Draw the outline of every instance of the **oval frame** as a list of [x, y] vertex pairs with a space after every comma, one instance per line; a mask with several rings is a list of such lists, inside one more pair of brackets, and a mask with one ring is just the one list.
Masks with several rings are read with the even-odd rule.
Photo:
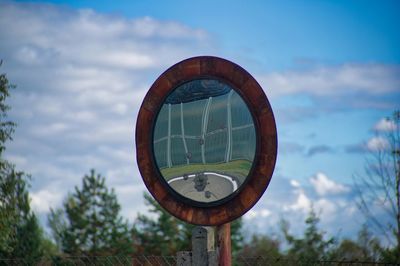
[[[146, 187], [159, 204], [174, 216], [191, 224], [215, 226], [223, 224], [237, 219], [249, 210], [261, 197], [268, 186], [274, 170], [277, 156], [277, 134], [276, 125], [272, 109], [266, 96], [260, 85], [248, 72], [238, 65], [225, 59], [211, 56], [200, 56], [184, 60], [174, 65], [161, 74], [152, 85], [146, 95], [139, 110], [136, 127], [136, 156], [139, 169]], [[243, 186], [219, 204], [194, 204], [190, 201], [182, 200], [183, 196], [178, 196], [166, 183], [157, 166], [153, 151], [153, 129], [160, 109], [168, 95], [181, 84], [200, 78], [213, 78], [223, 80], [232, 85], [235, 90], [243, 99], [253, 117], [256, 134], [256, 152], [251, 170]]]

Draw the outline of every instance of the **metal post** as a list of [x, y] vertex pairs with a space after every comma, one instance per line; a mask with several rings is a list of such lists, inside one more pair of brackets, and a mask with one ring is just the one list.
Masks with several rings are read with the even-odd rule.
[[218, 261], [218, 265], [221, 266], [231, 266], [231, 232], [230, 223], [226, 223], [217, 227], [217, 235]]

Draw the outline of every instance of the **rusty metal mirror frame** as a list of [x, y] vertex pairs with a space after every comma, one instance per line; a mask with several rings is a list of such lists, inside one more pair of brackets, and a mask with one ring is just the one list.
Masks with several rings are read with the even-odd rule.
[[[260, 198], [268, 186], [275, 166], [277, 151], [277, 136], [275, 120], [271, 107], [267, 98], [261, 87], [257, 82], [248, 72], [238, 65], [222, 58], [207, 56], [202, 56], [187, 59], [176, 64], [164, 72], [152, 85], [145, 97], [139, 111], [136, 127], [136, 151], [138, 166], [144, 182], [149, 191], [162, 207], [176, 217], [189, 223], [201, 225], [220, 225], [238, 218], [248, 211]], [[213, 78], [228, 84], [242, 97], [252, 115], [256, 133], [256, 151], [252, 167], [244, 184], [237, 190], [227, 197], [212, 203], [203, 203], [188, 199], [175, 191], [169, 186], [161, 174], [157, 166], [153, 150], [153, 130], [159, 111], [165, 100], [172, 91], [180, 85], [194, 79]]]

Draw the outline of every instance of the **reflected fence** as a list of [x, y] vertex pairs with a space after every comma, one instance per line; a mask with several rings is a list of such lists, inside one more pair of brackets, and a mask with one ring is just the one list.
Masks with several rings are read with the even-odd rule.
[[185, 103], [165, 104], [162, 107], [158, 115], [154, 130], [154, 150], [157, 163], [160, 169], [192, 164], [227, 163], [231, 161], [244, 159], [249, 161], [253, 160], [256, 147], [256, 135], [252, 117], [246, 105], [238, 94], [229, 88], [230, 92], [222, 95]]
[[[63, 265], [67, 266], [72, 265], [98, 265], [103, 266], [113, 265], [156, 266], [168, 266], [177, 265], [177, 257], [173, 256], [163, 256], [144, 255], [140, 256], [98, 256], [94, 257], [80, 256], [65, 256], [43, 257], [33, 260], [29, 260], [21, 258], [9, 259], [4, 259], [0, 258], [0, 265], [45, 265]], [[364, 261], [341, 261], [329, 260], [321, 261], [299, 260], [292, 259], [285, 257], [281, 257], [273, 258], [260, 256], [256, 257], [252, 257], [234, 256], [232, 259], [232, 265], [235, 266], [286, 266], [317, 266], [321, 265], [328, 266], [385, 266], [400, 265], [400, 263], [388, 263]], [[181, 264], [178, 266], [189, 266], [189, 264]]]

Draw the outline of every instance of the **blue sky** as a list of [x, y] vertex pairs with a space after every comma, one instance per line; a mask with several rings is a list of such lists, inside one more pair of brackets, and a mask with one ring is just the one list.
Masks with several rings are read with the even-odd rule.
[[[244, 216], [248, 230], [265, 233], [277, 230], [276, 224], [282, 216], [293, 223], [303, 220], [312, 204], [321, 215], [321, 223], [328, 232], [345, 236], [354, 236], [364, 220], [355, 206], [352, 176], [362, 172], [366, 154], [362, 151], [375, 148], [380, 142], [373, 131], [385, 131], [384, 118], [400, 107], [400, 34], [398, 28], [400, 22], [398, 1], [170, 1], [166, 4], [156, 1], [0, 1], [0, 56], [4, 61], [1, 72], [6, 72], [10, 80], [18, 86], [9, 101], [13, 108], [9, 116], [19, 124], [13, 142], [8, 145], [7, 155], [18, 167], [34, 175], [31, 191], [33, 208], [44, 218], [50, 207], [57, 207], [90, 168], [94, 168], [106, 176], [108, 184], [115, 188], [123, 208], [123, 214], [133, 222], [137, 212], [147, 212], [141, 198], [144, 188], [136, 166], [134, 139], [134, 130], [138, 109], [147, 90], [155, 79], [168, 67], [185, 58], [200, 55], [215, 55], [234, 61], [249, 71], [261, 84], [271, 103], [277, 120], [279, 147], [277, 166], [270, 187], [257, 205]], [[348, 223], [342, 224], [343, 214], [347, 217]]]
[[[397, 49], [400, 39], [397, 26], [400, 22], [397, 13], [399, 6], [398, 1], [254, 1], [250, 3], [245, 1], [203, 1], [199, 2], [173, 1], [163, 4], [159, 1], [133, 1], [124, 0], [115, 2], [105, 1], [48, 1], [64, 7], [75, 8], [90, 8], [102, 13], [131, 18], [147, 16], [162, 20], [178, 22], [193, 28], [204, 29], [214, 37], [223, 54], [249, 58], [261, 64], [263, 68], [274, 70], [295, 67], [296, 62], [307, 61], [319, 61], [332, 63], [355, 62], [373, 62], [398, 63], [400, 53]], [[40, 3], [44, 1], [32, 1]]]

